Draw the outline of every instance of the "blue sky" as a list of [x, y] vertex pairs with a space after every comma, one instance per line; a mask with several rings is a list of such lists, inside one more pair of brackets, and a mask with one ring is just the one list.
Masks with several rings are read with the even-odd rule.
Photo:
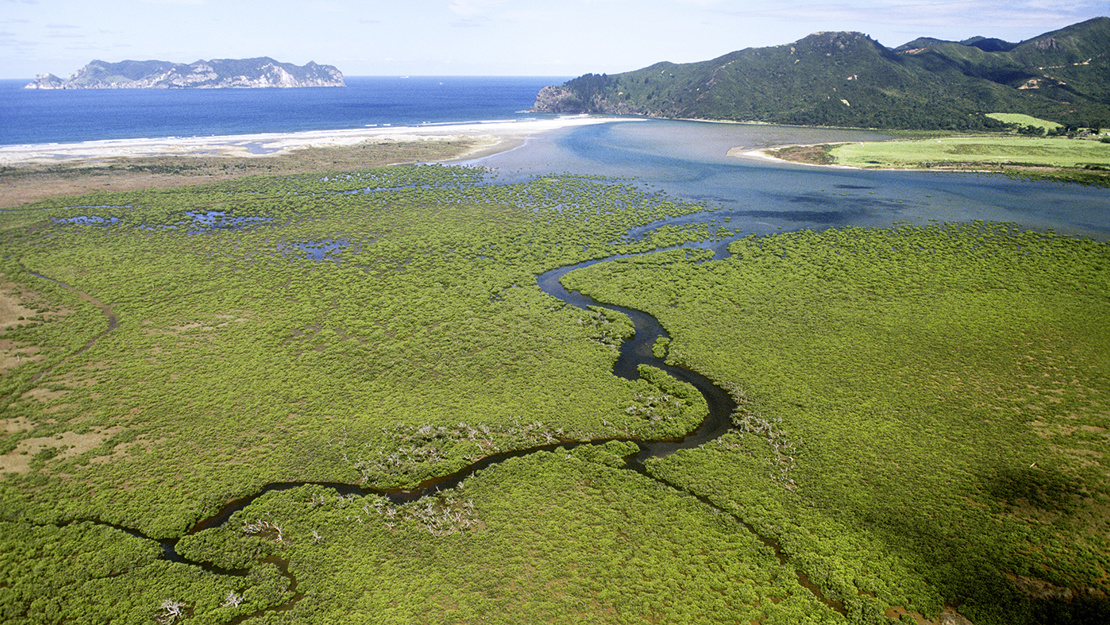
[[30, 78], [46, 72], [65, 77], [91, 60], [156, 59], [187, 63], [200, 59], [266, 56], [299, 65], [311, 61], [335, 65], [347, 75], [518, 75], [573, 76], [588, 72], [615, 73], [639, 68], [658, 61], [689, 62], [709, 59], [737, 49], [784, 44], [821, 30], [860, 30], [891, 48], [922, 35], [957, 41], [976, 35], [1019, 41], [1099, 15], [1110, 15], [1110, 0], [863, 0], [858, 2], [786, 0], [236, 0], [0, 0], [0, 78]]

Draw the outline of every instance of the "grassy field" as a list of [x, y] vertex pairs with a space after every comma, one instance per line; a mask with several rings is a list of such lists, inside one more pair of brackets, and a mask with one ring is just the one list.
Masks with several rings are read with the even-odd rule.
[[[567, 274], [567, 286], [656, 314], [672, 337], [656, 348], [729, 389], [739, 405], [729, 434], [632, 471], [622, 461], [636, 447], [626, 441], [534, 452], [483, 469], [456, 486], [404, 503], [374, 493], [343, 495], [320, 482], [383, 488], [412, 486], [497, 453], [563, 441], [677, 437], [700, 420], [699, 406], [669, 394], [661, 381], [630, 381], [611, 375], [625, 319], [567, 306], [539, 290], [535, 276], [555, 267], [732, 235], [704, 204], [684, 203], [613, 181], [554, 176], [516, 184], [489, 184], [478, 169], [405, 166], [278, 176], [246, 176], [212, 185], [59, 197], [0, 214], [0, 623], [99, 623], [814, 623], [939, 621], [957, 610], [977, 624], [1106, 623], [1110, 504], [1106, 453], [1110, 416], [1110, 253], [1106, 244], [1032, 233], [992, 224], [794, 233], [737, 240], [724, 261], [673, 251], [599, 264]], [[306, 483], [263, 494], [220, 526], [189, 531], [230, 501], [256, 495], [269, 483]], [[634, 228], [704, 212], [704, 224], [656, 228], [636, 241], [624, 236]], [[156, 538], [174, 544], [183, 561], [167, 560]]]
[[840, 145], [831, 150], [837, 164], [865, 168], [915, 168], [926, 167], [957, 168], [1038, 167], [1083, 168], [1087, 166], [1110, 168], [1110, 144], [1087, 140], [990, 135], [986, 136], [957, 136], [922, 140], [855, 143]]
[[772, 149], [768, 154], [785, 160], [818, 165], [836, 165], [872, 169], [919, 169], [990, 172], [1025, 178], [1046, 179], [1110, 186], [1110, 144], [1088, 139], [1074, 139], [1063, 137], [1035, 137], [992, 134], [988, 135], [954, 135], [860, 143], [790, 146]]
[[1059, 123], [1041, 119], [1028, 115], [1023, 114], [1005, 113], [991, 113], [986, 116], [1007, 124], [1015, 124], [1023, 127], [1028, 126], [1039, 128], [1044, 132], [1058, 129], [1063, 126]]

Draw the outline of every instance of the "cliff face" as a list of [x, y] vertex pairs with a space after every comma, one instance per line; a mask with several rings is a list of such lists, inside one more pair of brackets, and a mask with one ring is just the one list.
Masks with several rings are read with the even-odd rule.
[[51, 74], [41, 75], [24, 87], [30, 89], [123, 89], [152, 88], [265, 88], [330, 87], [345, 86], [343, 75], [336, 67], [312, 62], [302, 66], [279, 62], [267, 57], [251, 59], [219, 59], [183, 64], [160, 61], [125, 61], [114, 63], [94, 60], [65, 80]]
[[545, 86], [538, 93], [533, 109], [540, 112], [570, 114], [576, 114], [589, 112], [590, 108], [583, 103], [579, 95], [573, 90], [565, 86]]

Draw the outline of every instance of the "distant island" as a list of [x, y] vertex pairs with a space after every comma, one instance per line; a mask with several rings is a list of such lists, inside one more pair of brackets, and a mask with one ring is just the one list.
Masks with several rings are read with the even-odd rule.
[[334, 66], [310, 62], [303, 66], [280, 62], [268, 57], [246, 59], [216, 59], [185, 64], [154, 60], [141, 61], [127, 60], [116, 63], [94, 60], [64, 80], [52, 74], [41, 75], [27, 85], [25, 89], [168, 89], [185, 88], [206, 89], [229, 88], [270, 88], [345, 87], [343, 74]]
[[922, 38], [891, 49], [859, 32], [822, 32], [785, 45], [736, 51], [709, 61], [681, 64], [661, 62], [642, 69], [613, 75], [586, 74], [561, 85], [545, 87], [537, 96], [534, 112], [626, 114], [656, 117], [764, 122], [792, 125], [954, 130], [999, 127], [1005, 124], [986, 115], [992, 113], [1023, 114], [1079, 127], [1110, 127], [1110, 17], [1099, 17], [1019, 43], [978, 37], [959, 42]]

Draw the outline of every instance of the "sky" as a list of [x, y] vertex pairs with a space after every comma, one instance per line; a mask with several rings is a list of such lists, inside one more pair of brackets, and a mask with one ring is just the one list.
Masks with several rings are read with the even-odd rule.
[[707, 60], [739, 49], [788, 44], [816, 31], [859, 31], [892, 48], [921, 36], [959, 41], [977, 35], [1017, 42], [1097, 16], [1110, 16], [1110, 0], [862, 0], [851, 2], [836, 0], [285, 0], [0, 0], [0, 78], [23, 79], [49, 72], [64, 78], [90, 61], [159, 60], [187, 63], [202, 59], [268, 56], [299, 65], [312, 61], [336, 66], [347, 76], [432, 75], [576, 76], [586, 73], [616, 73], [637, 69], [659, 61], [688, 62]]

